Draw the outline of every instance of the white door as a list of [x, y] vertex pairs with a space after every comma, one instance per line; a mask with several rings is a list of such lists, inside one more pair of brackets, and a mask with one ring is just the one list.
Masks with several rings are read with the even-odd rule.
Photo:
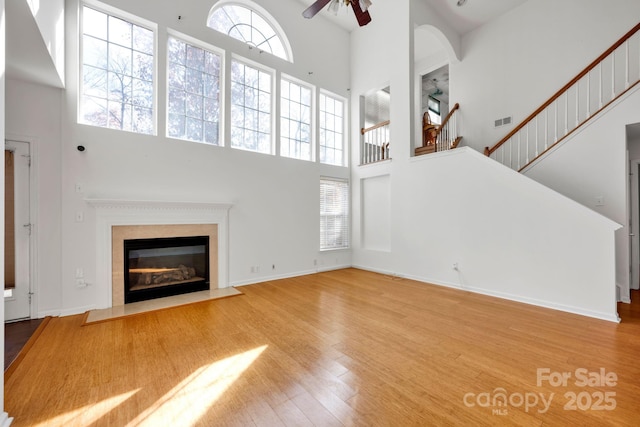
[[[5, 141], [5, 150], [11, 152], [14, 172], [13, 179], [14, 218], [13, 225], [14, 234], [13, 243], [15, 256], [9, 256], [5, 252], [5, 269], [14, 269], [13, 275], [15, 287], [11, 289], [5, 289], [5, 321], [21, 319], [30, 317], [30, 301], [31, 297], [30, 278], [30, 238], [31, 230], [29, 201], [30, 197], [30, 148], [28, 142]], [[6, 197], [11, 197], [6, 193], [5, 198], [5, 210], [7, 206]]]

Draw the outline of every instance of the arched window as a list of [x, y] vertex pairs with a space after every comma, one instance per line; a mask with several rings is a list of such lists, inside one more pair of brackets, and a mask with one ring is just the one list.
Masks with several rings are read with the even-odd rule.
[[262, 8], [249, 0], [233, 1], [221, 0], [211, 9], [207, 23], [208, 27], [234, 38], [259, 49], [291, 62], [293, 61], [290, 45], [283, 31], [276, 21]]

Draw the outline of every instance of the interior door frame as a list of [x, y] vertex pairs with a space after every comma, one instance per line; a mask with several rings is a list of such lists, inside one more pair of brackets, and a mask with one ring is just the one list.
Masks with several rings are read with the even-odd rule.
[[638, 289], [640, 282], [640, 159], [634, 159], [629, 161], [630, 185], [630, 207], [629, 212], [631, 219], [631, 232], [630, 241], [631, 245], [630, 258], [630, 276], [629, 289]]
[[29, 222], [31, 225], [31, 232], [29, 238], [29, 270], [30, 282], [31, 302], [29, 308], [29, 318], [36, 318], [38, 314], [38, 306], [39, 282], [37, 273], [38, 269], [38, 249], [36, 243], [38, 239], [37, 214], [38, 210], [38, 195], [37, 191], [38, 185], [37, 163], [39, 158], [37, 154], [38, 147], [38, 143], [37, 139], [20, 135], [10, 134], [5, 134], [5, 144], [10, 141], [29, 144], [30, 167], [29, 168]]

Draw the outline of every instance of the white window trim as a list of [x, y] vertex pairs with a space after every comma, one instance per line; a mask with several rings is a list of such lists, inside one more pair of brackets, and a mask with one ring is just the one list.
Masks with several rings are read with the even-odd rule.
[[[317, 98], [316, 106], [317, 134], [318, 142], [316, 145], [316, 155], [319, 163], [323, 165], [348, 168], [350, 164], [350, 151], [351, 147], [349, 129], [349, 102], [347, 98], [324, 89], [320, 88]], [[320, 118], [319, 120], [320, 112], [320, 95], [328, 96], [343, 102], [343, 160], [342, 165], [334, 165], [320, 162], [320, 140], [319, 136], [320, 128]]]
[[311, 159], [299, 159], [281, 155], [281, 141], [282, 135], [280, 127], [281, 120], [282, 88], [281, 82], [279, 83], [278, 90], [278, 134], [277, 138], [278, 142], [278, 156], [292, 159], [315, 162], [319, 159], [318, 152], [318, 146], [319, 118], [318, 113], [319, 107], [318, 103], [317, 86], [297, 78], [280, 72], [279, 82], [285, 80], [311, 90], [311, 110], [310, 114], [311, 120], [310, 127], [311, 125]]
[[293, 63], [294, 61], [293, 52], [288, 38], [285, 32], [276, 19], [264, 8], [251, 0], [219, 0], [210, 10], [206, 19], [205, 25], [208, 29], [208, 23], [211, 16], [216, 10], [225, 6], [238, 5], [252, 10], [263, 18], [268, 23], [272, 26], [277, 35], [281, 41], [286, 52], [287, 58], [280, 58], [279, 56], [273, 55], [274, 57]]
[[[231, 117], [232, 103], [231, 96], [232, 74], [229, 70], [228, 82], [229, 86], [229, 91], [225, 91], [225, 96], [229, 98], [224, 100], [225, 108], [228, 108], [229, 130], [229, 137], [228, 146], [234, 150], [245, 151], [253, 153], [278, 156], [279, 154], [279, 143], [276, 134], [276, 124], [279, 118], [279, 107], [280, 105], [278, 98], [280, 93], [279, 86], [276, 86], [277, 74], [276, 70], [254, 61], [231, 52], [231, 59], [229, 65], [231, 66], [234, 61], [257, 69], [271, 75], [271, 125], [270, 142], [271, 140], [271, 149], [269, 153], [264, 153], [257, 151], [248, 150], [232, 147], [231, 142]], [[277, 106], [278, 110], [276, 111]]]
[[[167, 27], [167, 35], [165, 47], [165, 83], [164, 87], [166, 96], [165, 117], [165, 137], [172, 140], [199, 143], [217, 147], [223, 147], [227, 145], [225, 139], [225, 129], [227, 109], [226, 104], [226, 86], [227, 82], [226, 75], [226, 66], [225, 61], [226, 57], [225, 50]], [[219, 144], [217, 145], [169, 136], [169, 62], [168, 45], [170, 37], [177, 39], [185, 43], [207, 50], [220, 56], [220, 74], [219, 78], [220, 82], [219, 93], [220, 116], [218, 126], [218, 138]]]
[[[159, 52], [158, 45], [158, 24], [96, 0], [84, 0], [79, 3], [78, 18], [78, 56], [79, 60], [77, 66], [78, 73], [77, 78], [78, 89], [76, 103], [76, 121], [77, 125], [90, 126], [93, 128], [122, 132], [127, 132], [140, 135], [153, 136], [158, 136], [158, 56]], [[83, 56], [84, 30], [84, 5], [108, 15], [116, 17], [152, 31], [154, 36], [153, 47], [153, 86], [152, 113], [153, 129], [151, 133], [147, 134], [126, 130], [119, 130], [106, 127], [90, 125], [82, 122], [81, 108], [82, 102], [82, 97], [84, 93], [83, 70], [84, 60]]]
[[[348, 190], [347, 206], [348, 212], [346, 216], [347, 220], [348, 228], [347, 227], [348, 240], [347, 245], [343, 247], [329, 248], [321, 248], [321, 241], [319, 251], [321, 252], [342, 251], [351, 249], [352, 241], [352, 197], [352, 189], [351, 180], [347, 178], [341, 178], [333, 176], [326, 176], [321, 176], [318, 182], [319, 183], [323, 181], [332, 181], [342, 183], [346, 183]], [[321, 210], [319, 211], [320, 219], [320, 226], [322, 219]]]

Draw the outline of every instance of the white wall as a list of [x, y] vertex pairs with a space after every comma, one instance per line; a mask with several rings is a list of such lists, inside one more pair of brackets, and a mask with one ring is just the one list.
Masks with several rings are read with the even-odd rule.
[[13, 80], [8, 80], [6, 91], [6, 138], [29, 142], [32, 156], [32, 176], [35, 182], [31, 182], [31, 190], [37, 206], [32, 206], [33, 233], [32, 264], [35, 269], [32, 279], [34, 312], [40, 316], [50, 312], [56, 314], [61, 304], [61, 232], [60, 228], [61, 212], [61, 112], [62, 90]]
[[65, 7], [65, 0], [21, 0], [27, 1], [41, 34], [43, 40], [51, 57], [60, 78], [64, 83], [65, 51], [65, 25], [64, 21]]
[[[423, 281], [506, 298], [617, 322], [615, 284], [614, 230], [619, 226], [606, 218], [467, 147], [456, 150], [415, 158], [402, 168], [394, 168], [393, 179], [407, 183], [415, 180], [422, 183], [418, 192], [414, 186], [396, 187], [395, 202], [401, 204], [402, 215], [394, 215], [394, 230], [391, 253], [385, 254], [354, 248], [353, 263], [358, 267], [404, 276]], [[458, 262], [458, 272], [451, 267]]]
[[[463, 144], [481, 151], [487, 146], [492, 146], [628, 31], [637, 24], [640, 13], [640, 3], [636, 0], [614, 0], [605, 2], [600, 0], [538, 0], [528, 1], [504, 15], [462, 37], [462, 60], [450, 67], [450, 79], [451, 102], [460, 102]], [[513, 115], [513, 126], [504, 126], [494, 130], [494, 120]]]
[[[428, 21], [422, 7], [413, 3], [410, 10], [395, 4], [375, 4], [385, 22], [352, 34], [352, 99], [386, 83], [391, 87], [391, 129], [392, 161], [359, 167], [358, 144], [352, 146], [353, 261], [356, 266], [415, 278], [616, 321], [614, 223], [524, 177], [499, 166], [475, 152], [462, 151], [411, 159], [415, 103], [413, 47], [406, 25], [439, 25]], [[624, 16], [622, 23], [593, 25], [592, 21], [600, 20], [603, 4], [585, 12], [584, 2], [568, 1], [569, 5], [543, 2], [529, 2], [491, 23], [463, 37], [461, 62], [451, 61], [451, 101], [460, 103], [465, 141], [480, 150], [493, 138], [493, 118], [511, 115], [518, 120], [514, 105], [523, 117], [545, 100], [541, 88], [552, 94], [635, 23], [626, 15], [637, 6], [624, 1], [612, 7], [613, 16]], [[372, 250], [362, 244], [370, 230], [360, 221], [370, 215], [362, 210], [373, 204], [362, 184], [388, 175], [390, 186], [390, 229], [380, 231], [390, 235], [390, 250]], [[352, 117], [358, 117], [357, 104], [352, 101]], [[449, 49], [455, 51], [456, 38], [451, 36]], [[451, 268], [455, 261], [460, 265], [459, 274]], [[534, 73], [546, 76], [531, 82]], [[352, 141], [358, 140], [357, 130], [352, 130]], [[579, 37], [591, 32], [586, 43]], [[522, 90], [522, 100], [512, 95]], [[561, 40], [550, 48], [556, 37]], [[376, 45], [375, 51], [366, 48]]]
[[[629, 183], [626, 156], [627, 143], [626, 126], [640, 121], [640, 88], [636, 88], [617, 102], [602, 115], [591, 121], [584, 127], [562, 143], [548, 155], [526, 170], [525, 175], [547, 186], [598, 212], [623, 226], [616, 234], [616, 279], [626, 293], [629, 288], [629, 210], [627, 188]], [[599, 207], [596, 198], [603, 198], [603, 205]]]
[[[298, 2], [292, 0], [283, 8], [282, 1], [258, 0], [259, 4], [273, 14], [289, 37], [295, 58], [293, 64], [247, 48], [244, 44], [227, 38], [205, 27], [206, 18], [213, 3], [191, 0], [158, 4], [112, 0], [108, 4], [158, 24], [159, 43], [158, 64], [158, 136], [146, 136], [76, 124], [78, 39], [75, 25], [79, 8], [78, 0], [66, 0], [67, 32], [66, 90], [57, 90], [29, 83], [11, 82], [7, 98], [9, 129], [12, 135], [29, 139], [37, 147], [38, 201], [38, 265], [36, 290], [37, 316], [78, 313], [100, 305], [100, 292], [92, 286], [76, 288], [75, 269], [82, 268], [86, 282], [95, 284], [96, 240], [95, 212], [84, 200], [90, 198], [186, 201], [230, 202], [234, 204], [230, 212], [229, 284], [243, 284], [351, 265], [350, 251], [319, 252], [319, 180], [321, 176], [349, 177], [349, 167], [337, 167], [165, 138], [166, 96], [164, 92], [167, 28], [172, 29], [227, 50], [227, 61], [231, 51], [275, 69], [278, 79], [282, 72], [347, 98], [349, 87], [349, 34], [320, 17], [308, 21], [301, 17]], [[77, 212], [84, 212], [84, 222], [75, 222]], [[251, 266], [260, 266], [260, 273], [251, 273]], [[80, 184], [84, 192], [76, 193], [76, 184]], [[82, 153], [75, 148], [79, 145], [87, 147]], [[318, 61], [329, 56], [333, 61]]]

